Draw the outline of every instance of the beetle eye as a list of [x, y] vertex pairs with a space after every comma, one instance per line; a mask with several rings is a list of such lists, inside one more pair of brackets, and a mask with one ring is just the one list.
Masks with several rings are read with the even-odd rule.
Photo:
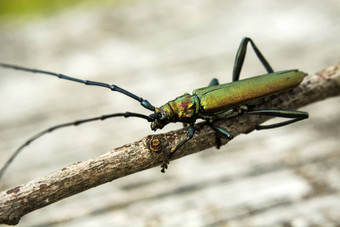
[[166, 119], [166, 113], [162, 112], [164, 113], [161, 113], [160, 120], [162, 120]]

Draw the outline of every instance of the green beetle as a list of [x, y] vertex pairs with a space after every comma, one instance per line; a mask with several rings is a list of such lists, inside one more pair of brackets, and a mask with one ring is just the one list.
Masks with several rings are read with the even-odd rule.
[[[210, 85], [210, 86], [194, 90], [192, 95], [186, 93], [158, 108], [155, 108], [155, 113], [161, 116], [153, 121], [150, 127], [154, 130], [163, 128], [166, 125], [172, 122], [194, 123], [197, 118], [209, 120], [226, 118], [227, 117], [240, 112], [240, 108], [244, 108], [246, 113], [251, 113], [246, 111], [246, 104], [258, 99], [287, 90], [297, 86], [303, 79], [305, 74], [303, 72], [296, 70], [286, 70], [258, 76], [247, 79], [220, 85]], [[301, 115], [307, 117], [306, 112], [297, 111], [293, 111], [293, 118], [298, 117]], [[278, 111], [280, 110], [274, 112], [276, 113], [286, 115], [287, 111]]]
[[[232, 134], [226, 129], [213, 124], [214, 120], [222, 119], [235, 116], [242, 113], [272, 116], [279, 117], [290, 118], [290, 120], [275, 124], [256, 127], [256, 130], [274, 128], [282, 126], [308, 118], [308, 112], [289, 110], [274, 110], [270, 109], [256, 110], [248, 110], [248, 105], [259, 99], [291, 89], [299, 85], [306, 74], [297, 70], [288, 70], [275, 72], [250, 38], [246, 37], [242, 40], [236, 55], [233, 72], [233, 82], [220, 85], [217, 79], [214, 78], [207, 87], [194, 90], [192, 94], [186, 93], [158, 108], [155, 107], [146, 100], [128, 91], [117, 86], [99, 82], [79, 79], [61, 74], [40, 70], [27, 68], [8, 64], [0, 63], [0, 67], [10, 68], [18, 70], [44, 74], [55, 76], [59, 78], [88, 85], [104, 87], [121, 93], [130, 97], [140, 102], [143, 107], [154, 112], [149, 115], [128, 112], [105, 115], [58, 125], [47, 129], [37, 134], [32, 137], [16, 150], [0, 171], [0, 178], [9, 165], [22, 149], [33, 141], [45, 134], [54, 130], [72, 125], [76, 126], [83, 123], [115, 117], [136, 117], [145, 119], [150, 122], [152, 130], [162, 129], [166, 124], [178, 122], [189, 124], [186, 138], [171, 149], [170, 153], [161, 166], [163, 173], [167, 167], [172, 154], [192, 138], [195, 133], [195, 129], [194, 125], [197, 119], [204, 119], [216, 132], [216, 145], [218, 149], [221, 144], [221, 138], [229, 139], [233, 138]], [[250, 43], [260, 61], [267, 71], [267, 74], [241, 80], [239, 78], [245, 57], [248, 43]]]

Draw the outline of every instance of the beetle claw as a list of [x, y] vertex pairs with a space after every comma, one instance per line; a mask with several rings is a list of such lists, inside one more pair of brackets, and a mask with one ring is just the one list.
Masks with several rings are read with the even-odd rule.
[[167, 169], [169, 164], [169, 158], [171, 157], [166, 157], [163, 161], [162, 165], [161, 166], [162, 169], [161, 170], [162, 173], [165, 173], [165, 169]]
[[168, 161], [164, 161], [162, 165], [161, 166], [162, 169], [161, 170], [162, 173], [165, 173], [165, 169], [169, 168], [168, 167], [169, 162]]

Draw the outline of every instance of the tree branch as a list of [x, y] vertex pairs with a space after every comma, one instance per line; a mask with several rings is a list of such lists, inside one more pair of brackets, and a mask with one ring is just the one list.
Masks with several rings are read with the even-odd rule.
[[[30, 212], [75, 194], [127, 175], [160, 165], [168, 151], [186, 137], [186, 129], [181, 129], [176, 131], [148, 136], [145, 137], [140, 140], [115, 149], [112, 151], [89, 160], [76, 163], [48, 175], [0, 193], [0, 224], [9, 224], [13, 225], [17, 224], [22, 216]], [[297, 87], [292, 90], [276, 95], [265, 98], [265, 102], [255, 108], [260, 109], [296, 109], [314, 102], [322, 100], [329, 97], [340, 95], [340, 63], [329, 67], [318, 73], [307, 76], [303, 82]], [[196, 124], [196, 134], [192, 139], [173, 155], [172, 160], [207, 149], [215, 146], [216, 140], [214, 131], [203, 123]], [[217, 122], [217, 125], [227, 128], [234, 136], [252, 131], [256, 125], [260, 124], [269, 119], [269, 117], [249, 115], [241, 115], [223, 121]], [[223, 141], [224, 145], [228, 141]]]

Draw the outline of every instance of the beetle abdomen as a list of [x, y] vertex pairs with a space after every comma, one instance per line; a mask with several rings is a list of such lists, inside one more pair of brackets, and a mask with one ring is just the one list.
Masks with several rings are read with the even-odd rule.
[[202, 114], [213, 115], [218, 114], [253, 100], [278, 93], [295, 87], [300, 84], [304, 77], [304, 73], [297, 70], [285, 70], [287, 71], [282, 71], [258, 76], [234, 82], [198, 89], [192, 92], [200, 98], [200, 103]]

